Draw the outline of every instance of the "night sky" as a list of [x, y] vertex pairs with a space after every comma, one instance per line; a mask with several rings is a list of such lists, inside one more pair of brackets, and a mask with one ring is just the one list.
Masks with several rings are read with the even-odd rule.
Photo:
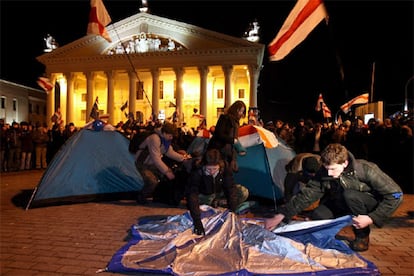
[[[270, 62], [266, 50], [258, 90], [258, 104], [263, 120], [280, 119], [292, 122], [299, 118], [315, 118], [315, 107], [319, 93], [323, 94], [324, 100], [334, 114], [339, 110], [339, 106], [354, 97], [363, 93], [370, 92], [372, 67], [375, 61], [373, 101], [384, 101], [386, 115], [402, 109], [406, 84], [413, 75], [413, 27], [414, 1], [324, 1], [330, 18], [328, 26], [322, 21], [306, 39], [283, 60]], [[2, 0], [0, 5], [1, 15], [1, 63], [0, 78], [9, 81], [37, 88], [36, 79], [45, 72], [43, 67], [35, 58], [43, 54], [45, 36], [50, 33], [61, 46], [65, 45], [86, 35], [90, 5], [89, 0], [57, 1], [36, 1]], [[296, 1], [158, 1], [148, 0], [149, 12], [156, 15], [184, 22], [208, 29], [241, 38], [251, 21], [256, 20], [260, 23], [261, 43], [267, 46], [276, 35]], [[142, 1], [102, 0], [114, 23], [138, 12]], [[408, 84], [409, 104], [413, 105], [413, 80]], [[340, 67], [344, 72], [344, 80], [340, 74]]]

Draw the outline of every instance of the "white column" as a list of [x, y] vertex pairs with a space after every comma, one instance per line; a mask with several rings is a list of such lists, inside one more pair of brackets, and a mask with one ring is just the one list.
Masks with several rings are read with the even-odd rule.
[[256, 65], [249, 65], [248, 67], [249, 71], [250, 85], [250, 94], [249, 103], [250, 107], [257, 107], [257, 90], [258, 80], [260, 72], [259, 67]]
[[176, 75], [176, 85], [177, 85], [176, 89], [177, 93], [176, 98], [176, 110], [179, 112], [180, 116], [178, 116], [178, 125], [181, 125], [182, 123], [181, 118], [182, 120], [183, 108], [183, 103], [182, 105], [183, 97], [183, 90], [182, 86], [183, 82], [183, 77], [185, 72], [184, 68], [180, 67], [181, 68], [174, 68], [174, 71]]
[[132, 112], [134, 115], [135, 117], [136, 109], [136, 96], [137, 90], [136, 92], [137, 84], [137, 75], [135, 71], [133, 69], [132, 71], [128, 71], [129, 79], [129, 100], [128, 102], [129, 112]]
[[94, 91], [94, 81], [95, 73], [93, 72], [85, 72], [84, 75], [85, 73], [87, 84], [87, 92], [86, 111], [86, 119], [85, 123], [89, 122], [92, 118], [90, 118], [90, 114], [93, 106], [95, 102]]
[[53, 84], [53, 88], [52, 89], [47, 95], [47, 112], [46, 117], [47, 122], [50, 122], [51, 117], [52, 117], [56, 110], [55, 105], [55, 88], [56, 76], [55, 74], [51, 74], [49, 77], [50, 82]]
[[207, 79], [209, 71], [209, 68], [206, 66], [201, 66], [203, 67], [198, 67], [198, 69], [200, 76], [200, 109], [199, 114], [205, 116], [206, 119], [208, 115], [207, 100]]
[[152, 114], [156, 114], [156, 116], [159, 112], [159, 100], [160, 96], [159, 91], [159, 81], [160, 71], [157, 67], [156, 69], [151, 69], [152, 81]]
[[73, 91], [74, 85], [74, 73], [70, 72], [64, 74], [66, 79], [67, 86], [66, 93], [67, 91], [67, 95], [66, 100], [67, 98], [66, 105], [66, 124], [67, 124], [74, 121], [74, 117], [73, 115], [74, 109], [73, 104], [73, 100], [74, 94], [73, 96], [74, 90]]
[[115, 117], [114, 119], [115, 113], [115, 106], [114, 101], [115, 103], [114, 94], [114, 80], [115, 72], [113, 71], [106, 71], [105, 73], [107, 77], [107, 111], [109, 115], [108, 123], [114, 125], [115, 123]]
[[226, 110], [232, 103], [232, 99], [231, 88], [232, 90], [231, 82], [231, 78], [233, 70], [233, 66], [231, 65], [222, 66], [222, 67], [225, 77], [225, 86], [224, 90], [225, 96], [224, 106]]

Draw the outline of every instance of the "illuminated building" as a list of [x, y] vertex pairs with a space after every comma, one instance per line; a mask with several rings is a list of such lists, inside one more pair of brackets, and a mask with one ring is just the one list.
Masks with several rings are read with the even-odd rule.
[[[77, 125], [82, 125], [91, 120], [89, 115], [96, 98], [98, 96], [100, 113], [109, 114], [109, 122], [113, 124], [126, 120], [124, 112], [119, 109], [128, 101], [128, 107], [125, 111], [134, 113], [136, 118], [139, 113], [145, 122], [154, 114], [165, 114], [167, 119], [177, 110], [181, 113], [180, 120], [193, 128], [199, 124], [198, 114], [206, 117], [208, 126], [215, 124], [220, 112], [236, 100], [243, 100], [248, 107], [257, 108], [257, 85], [265, 47], [261, 44], [226, 35], [181, 22], [161, 17], [144, 12], [141, 12], [106, 27], [112, 42], [108, 42], [100, 36], [88, 35], [36, 58], [46, 66], [46, 74], [52, 82], [59, 82], [60, 91], [51, 91], [48, 96], [47, 116], [52, 116], [57, 107], [60, 107], [65, 123], [73, 122]], [[194, 115], [194, 109], [200, 113]]]

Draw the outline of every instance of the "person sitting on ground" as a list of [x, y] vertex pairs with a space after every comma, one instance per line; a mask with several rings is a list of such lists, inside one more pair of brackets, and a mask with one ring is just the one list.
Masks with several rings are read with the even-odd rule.
[[175, 175], [172, 168], [167, 165], [162, 158], [166, 157], [173, 161], [179, 162], [179, 163], [192, 157], [186, 154], [180, 154], [173, 149], [171, 142], [176, 134], [176, 127], [170, 123], [164, 123], [160, 129], [154, 129], [154, 133], [145, 138], [136, 153], [136, 166], [144, 181], [144, 188], [140, 191], [137, 202], [142, 204], [146, 203], [146, 199], [152, 197], [155, 190], [160, 182], [170, 181], [174, 180], [176, 176]]
[[313, 210], [311, 218], [315, 220], [326, 219], [331, 219], [346, 215], [353, 215], [352, 222], [355, 239], [348, 242], [353, 251], [368, 251], [370, 228], [371, 223], [381, 228], [403, 201], [403, 193], [401, 187], [390, 177], [386, 174], [374, 163], [361, 159], [357, 159], [342, 145], [338, 143], [331, 143], [321, 153], [321, 167], [314, 179], [310, 180], [303, 189], [283, 206], [278, 209], [278, 213], [271, 218], [265, 219], [265, 228], [272, 231], [281, 221], [287, 222], [295, 215], [320, 198], [319, 206]]
[[210, 149], [205, 152], [202, 158], [195, 163], [191, 171], [186, 190], [187, 207], [193, 220], [194, 228], [194, 233], [198, 235], [204, 235], [205, 233], [203, 225], [200, 216], [200, 204], [210, 205], [215, 208], [219, 206], [222, 207], [228, 207], [231, 211], [236, 212], [238, 207], [241, 204], [246, 201], [249, 195], [248, 189], [239, 184], [235, 184], [232, 175], [228, 173], [228, 170], [225, 170], [225, 163], [219, 150], [215, 149]]

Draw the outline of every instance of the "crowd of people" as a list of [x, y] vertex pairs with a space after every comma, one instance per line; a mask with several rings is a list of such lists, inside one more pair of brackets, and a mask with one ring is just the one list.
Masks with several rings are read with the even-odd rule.
[[53, 157], [63, 144], [71, 137], [80, 130], [72, 123], [65, 125], [62, 123], [54, 123], [50, 128], [45, 124], [38, 123], [34, 124], [25, 121], [19, 122], [13, 122], [10, 124], [0, 121], [0, 172], [13, 172], [25, 170], [40, 169], [46, 169]]
[[[310, 119], [301, 119], [294, 125], [278, 120], [265, 123], [249, 113], [248, 123], [261, 126], [272, 132], [282, 142], [289, 146], [296, 152], [296, 156], [286, 167], [285, 194], [274, 215], [265, 220], [265, 228], [271, 230], [284, 221], [289, 221], [296, 215], [306, 210], [311, 211], [310, 219], [329, 219], [348, 214], [353, 216], [353, 227], [356, 239], [350, 241], [350, 247], [356, 251], [368, 250], [370, 227], [371, 223], [381, 227], [402, 202], [404, 192], [413, 193], [413, 127], [401, 118], [387, 118], [382, 122], [371, 118], [366, 125], [360, 118], [339, 122], [314, 122]], [[238, 139], [241, 120], [246, 117], [246, 105], [241, 101], [235, 101], [219, 118], [216, 124], [208, 128], [205, 120], [201, 120], [200, 125], [192, 129], [184, 123], [156, 121], [138, 122], [130, 112], [127, 117], [127, 121], [118, 123], [114, 128], [132, 142], [139, 134], [148, 133], [134, 151], [136, 158], [135, 165], [143, 178], [144, 186], [137, 199], [138, 204], [146, 204], [148, 198], [177, 206], [184, 197], [194, 222], [194, 234], [205, 235], [200, 216], [200, 204], [225, 207], [234, 212], [249, 198], [249, 191], [242, 185], [235, 183], [234, 174], [238, 171], [237, 156], [248, 154], [248, 149], [243, 148]], [[49, 130], [46, 125], [14, 122], [10, 125], [1, 122], [1, 172], [37, 169], [45, 169], [55, 154], [64, 143], [79, 131], [72, 122], [65, 126], [56, 121]], [[197, 137], [207, 141], [200, 152], [188, 150]]]

